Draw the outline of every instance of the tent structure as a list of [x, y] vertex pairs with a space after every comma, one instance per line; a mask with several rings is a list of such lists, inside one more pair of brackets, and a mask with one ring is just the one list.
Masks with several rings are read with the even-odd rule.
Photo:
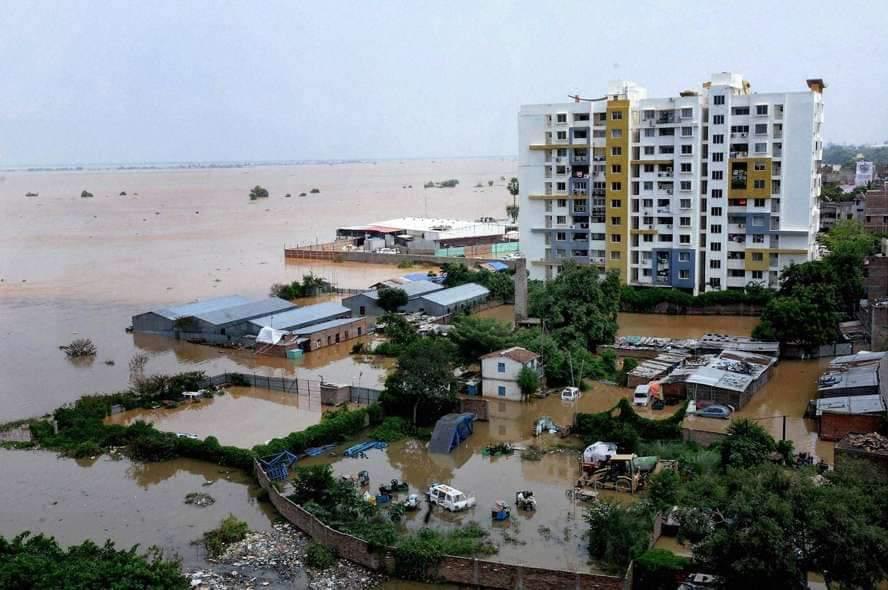
[[256, 341], [258, 343], [276, 345], [285, 337], [289, 335], [287, 331], [278, 330], [267, 326], [262, 328], [257, 336]]
[[438, 420], [435, 426], [429, 445], [429, 451], [432, 453], [449, 453], [473, 433], [473, 423], [476, 415], [472, 413], [446, 414]]
[[263, 458], [259, 460], [262, 467], [269, 479], [273, 481], [278, 480], [283, 480], [287, 479], [288, 473], [288, 468], [296, 462], [298, 457], [288, 451], [284, 451], [275, 455]]

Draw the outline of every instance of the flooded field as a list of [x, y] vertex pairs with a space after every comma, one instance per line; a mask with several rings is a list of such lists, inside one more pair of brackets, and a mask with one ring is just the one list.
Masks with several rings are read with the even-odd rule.
[[124, 412], [108, 418], [109, 423], [129, 424], [137, 419], [152, 423], [161, 431], [194, 433], [200, 437], [215, 436], [221, 444], [249, 448], [275, 437], [281, 437], [293, 432], [302, 430], [320, 422], [323, 410], [319, 393], [295, 394], [256, 388], [240, 387], [226, 387], [226, 394], [196, 403], [184, 403], [177, 408], [156, 410], [138, 409]]
[[[248, 475], [236, 471], [230, 472], [209, 463], [182, 459], [160, 463], [138, 464], [122, 458], [100, 457], [94, 461], [59, 458], [53, 453], [38, 451], [0, 451], [0, 463], [4, 475], [0, 479], [0, 535], [10, 537], [26, 530], [54, 535], [62, 544], [79, 543], [86, 538], [101, 543], [110, 538], [120, 547], [128, 548], [137, 543], [144, 549], [151, 545], [161, 546], [168, 554], [175, 553], [182, 557], [185, 566], [197, 566], [205, 560], [203, 548], [190, 544], [232, 512], [247, 522], [253, 530], [267, 530], [275, 516], [270, 504], [258, 502], [255, 498], [258, 489]], [[184, 504], [184, 496], [192, 492], [209, 493], [216, 503], [204, 508]]]

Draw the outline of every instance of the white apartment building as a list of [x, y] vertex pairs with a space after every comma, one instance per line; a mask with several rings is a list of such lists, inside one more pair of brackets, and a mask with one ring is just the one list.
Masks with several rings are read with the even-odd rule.
[[671, 98], [648, 98], [644, 89], [630, 81], [609, 82], [606, 96], [564, 103], [522, 106], [519, 115], [520, 238], [532, 279], [551, 279], [565, 259], [598, 266], [603, 271], [617, 270], [622, 281], [631, 285], [676, 287], [699, 292], [746, 287], [750, 282], [775, 287], [782, 267], [816, 257], [815, 235], [819, 227], [820, 162], [822, 158], [823, 80], [807, 80], [809, 91], [782, 93], [754, 93], [740, 74], [718, 73], [696, 90], [687, 90]]

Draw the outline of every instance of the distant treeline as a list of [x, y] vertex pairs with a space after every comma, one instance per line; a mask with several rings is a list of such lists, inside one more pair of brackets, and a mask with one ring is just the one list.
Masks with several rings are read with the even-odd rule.
[[701, 308], [714, 306], [735, 305], [765, 306], [773, 298], [774, 294], [771, 290], [754, 285], [750, 285], [743, 289], [705, 292], [695, 296], [685, 291], [678, 289], [653, 288], [622, 286], [620, 301], [622, 311], [635, 312], [646, 312], [651, 311], [659, 304], [666, 303], [677, 308], [674, 313], [682, 313], [689, 308]]
[[853, 165], [858, 154], [862, 154], [865, 160], [870, 161], [878, 165], [883, 165], [888, 164], [888, 146], [843, 145], [829, 144], [824, 149], [823, 156], [823, 160], [825, 164]]

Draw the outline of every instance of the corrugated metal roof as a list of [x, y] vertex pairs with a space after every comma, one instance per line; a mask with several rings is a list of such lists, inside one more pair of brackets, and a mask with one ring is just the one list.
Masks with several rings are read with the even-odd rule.
[[294, 331], [297, 335], [301, 336], [313, 334], [321, 331], [338, 327], [361, 321], [361, 318], [350, 318], [344, 318], [336, 319], [295, 329]]
[[876, 394], [872, 395], [848, 396], [816, 399], [816, 415], [821, 415], [825, 412], [839, 414], [864, 414], [879, 413], [885, 411], [885, 405], [880, 395]]
[[474, 298], [489, 295], [489, 290], [481, 285], [474, 283], [467, 283], [459, 286], [424, 295], [421, 299], [441, 305], [450, 305]]
[[326, 302], [293, 309], [271, 315], [268, 315], [251, 320], [252, 324], [263, 327], [270, 327], [282, 330], [291, 330], [323, 321], [344, 313], [350, 313], [349, 309], [337, 302]]
[[[427, 293], [444, 289], [441, 285], [425, 280], [404, 283], [398, 287], [404, 291], [407, 294], [408, 298], [414, 298]], [[365, 295], [373, 299], [378, 299], [378, 290], [365, 292]]]
[[192, 314], [196, 317], [208, 323], [218, 326], [251, 319], [296, 307], [291, 303], [283, 299], [271, 297], [252, 301], [234, 306], [199, 314]]
[[174, 320], [183, 317], [195, 316], [224, 308], [233, 307], [248, 302], [248, 299], [239, 295], [232, 295], [228, 296], [216, 297], [187, 304], [160, 309], [153, 312], [167, 319]]

